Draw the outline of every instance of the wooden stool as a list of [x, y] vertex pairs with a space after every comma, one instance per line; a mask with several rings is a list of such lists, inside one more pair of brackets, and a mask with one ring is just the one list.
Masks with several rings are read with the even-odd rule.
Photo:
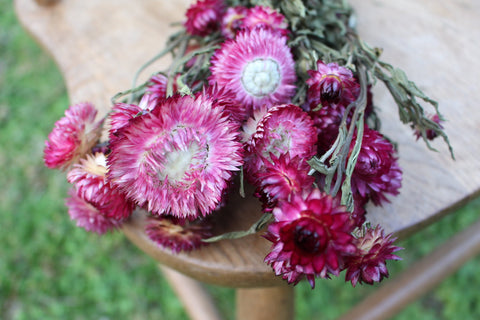
[[[422, 142], [415, 143], [411, 130], [399, 123], [396, 107], [383, 86], [374, 90], [375, 102], [379, 108], [385, 134], [398, 142], [401, 167], [405, 173], [401, 195], [382, 208], [369, 208], [368, 218], [374, 224], [380, 223], [387, 231], [403, 237], [434, 221], [480, 193], [480, 162], [477, 157], [480, 153], [480, 146], [477, 141], [480, 116], [477, 105], [480, 95], [477, 90], [480, 49], [477, 42], [480, 37], [480, 4], [474, 0], [463, 1], [409, 0], [400, 1], [351, 0], [358, 14], [358, 32], [367, 43], [384, 49], [383, 59], [404, 70], [428, 94], [440, 102], [441, 110], [447, 119], [445, 126], [455, 151], [456, 161], [451, 160], [445, 146], [439, 141], [433, 143], [442, 153], [434, 153], [428, 150]], [[53, 57], [64, 75], [71, 103], [90, 101], [105, 115], [111, 107], [110, 98], [118, 92], [129, 88], [133, 75], [144, 62], [160, 51], [169, 35], [175, 30], [169, 23], [182, 21], [189, 0], [143, 0], [139, 2], [128, 0], [37, 0], [41, 5], [32, 0], [15, 0], [16, 12], [24, 26]], [[187, 308], [193, 319], [219, 319], [218, 315], [196, 282], [176, 272], [207, 283], [238, 288], [237, 303], [237, 319], [293, 319], [293, 288], [284, 284], [263, 261], [271, 245], [257, 234], [238, 240], [224, 240], [189, 254], [182, 253], [175, 255], [158, 247], [148, 239], [143, 230], [145, 219], [136, 213], [123, 229], [126, 236], [140, 248], [167, 268], [164, 272], [174, 284], [181, 281], [182, 285], [175, 285], [182, 300], [188, 301]], [[441, 252], [432, 258], [443, 262], [443, 269], [436, 273], [435, 281], [416, 291], [408, 287], [408, 280], [386, 282], [387, 289], [380, 293], [384, 307], [376, 310], [372, 303], [367, 301], [367, 306], [354, 311], [355, 318], [376, 319], [385, 318], [425, 291], [458, 266], [452, 267], [452, 260], [463, 262], [480, 250], [480, 237], [471, 237], [478, 229], [477, 225], [470, 229], [467, 239], [460, 237], [447, 249], [460, 255], [448, 260]], [[235, 197], [219, 218], [215, 227], [217, 232], [245, 229], [261, 215], [258, 200]], [[143, 73], [143, 79], [169, 63], [168, 58], [163, 58]], [[405, 300], [391, 294], [391, 286], [407, 288]]]

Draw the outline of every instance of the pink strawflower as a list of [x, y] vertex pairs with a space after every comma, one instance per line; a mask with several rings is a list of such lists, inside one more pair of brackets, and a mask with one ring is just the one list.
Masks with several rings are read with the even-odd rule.
[[288, 26], [288, 22], [283, 15], [272, 8], [265, 6], [256, 6], [249, 9], [243, 21], [243, 28], [251, 29], [258, 28], [268, 28], [286, 37], [289, 33]]
[[259, 123], [267, 113], [268, 109], [266, 105], [263, 106], [253, 111], [251, 115], [243, 125], [242, 128], [242, 141], [246, 146], [250, 146], [253, 139], [252, 139], [257, 130], [257, 127]]
[[232, 92], [228, 91], [224, 88], [220, 88], [216, 85], [204, 87], [203, 95], [212, 99], [212, 101], [215, 101], [214, 108], [222, 108], [224, 113], [229, 116], [230, 119], [239, 126], [248, 118], [249, 111], [244, 105], [240, 104], [236, 101], [235, 96]]
[[74, 165], [74, 167], [68, 172], [67, 177], [68, 182], [74, 185], [78, 195], [90, 203], [98, 209], [103, 216], [120, 220], [129, 217], [135, 208], [134, 204], [126, 199], [125, 195], [122, 193], [106, 179], [107, 168], [106, 157], [103, 153], [97, 153], [94, 155], [87, 155], [86, 159], [81, 159], [79, 163]]
[[264, 169], [256, 175], [256, 180], [255, 185], [269, 196], [269, 199], [275, 203], [278, 201], [289, 201], [294, 194], [300, 194], [305, 191], [309, 191], [313, 188], [314, 178], [313, 176], [308, 175], [310, 167], [304, 158], [298, 157], [298, 156], [291, 158], [289, 154], [282, 154], [278, 157], [271, 155], [271, 161], [266, 161], [264, 164]]
[[[398, 164], [395, 152], [393, 145], [378, 132], [365, 126], [363, 135], [362, 144], [352, 177], [352, 191], [359, 194], [363, 198], [372, 200], [375, 205], [381, 205], [382, 202], [389, 202], [385, 194], [397, 195], [401, 186], [402, 172]], [[357, 135], [354, 135], [352, 142], [352, 149]]]
[[[441, 125], [442, 121], [437, 113], [432, 115], [428, 116], [429, 119], [438, 125], [440, 129], [443, 129], [443, 126]], [[429, 140], [434, 140], [438, 135], [435, 131], [431, 129], [427, 129], [426, 132], [426, 138]], [[418, 141], [422, 136], [422, 135], [421, 131], [417, 128], [416, 127], [414, 133]]]
[[295, 92], [295, 84], [296, 78], [294, 61], [290, 49], [286, 43], [286, 38], [268, 29], [256, 29], [239, 32], [234, 40], [228, 40], [223, 43], [221, 48], [216, 51], [212, 57], [210, 70], [212, 74], [209, 80], [211, 84], [217, 83], [218, 87], [224, 87], [235, 94], [237, 102], [245, 105], [249, 108], [257, 109], [264, 105], [270, 106], [285, 103], [289, 103]]
[[127, 194], [128, 198], [157, 215], [167, 214], [190, 219], [209, 214], [221, 200], [222, 194], [233, 174], [242, 164], [242, 146], [240, 142], [238, 125], [229, 120], [222, 107], [218, 107], [216, 98], [199, 92], [195, 97], [175, 95], [162, 101], [151, 112], [135, 118], [129, 126], [122, 130], [121, 137], [111, 144], [112, 151], [107, 160], [109, 167], [108, 176], [114, 184]]
[[311, 109], [315, 109], [319, 105], [336, 104], [342, 102], [346, 106], [355, 100], [356, 96], [358, 96], [359, 84], [353, 76], [353, 73], [346, 67], [340, 66], [336, 63], [332, 63], [324, 64], [320, 59], [317, 63], [317, 70], [309, 70], [308, 73], [311, 77], [306, 82], [309, 86], [307, 93], [307, 100], [309, 103]]
[[86, 200], [78, 195], [74, 189], [71, 189], [69, 193], [70, 197], [66, 199], [66, 204], [68, 208], [68, 212], [71, 219], [76, 221], [76, 225], [90, 232], [95, 232], [102, 235], [108, 231], [111, 231], [121, 226], [122, 222], [115, 219], [105, 217], [96, 207]]
[[44, 162], [47, 167], [53, 169], [60, 169], [65, 170], [91, 150], [97, 143], [101, 135], [103, 120], [95, 121], [97, 111], [93, 105], [89, 103], [80, 103], [70, 107], [65, 112], [65, 116], [56, 122], [53, 129], [45, 143], [44, 156]]
[[241, 6], [234, 7], [229, 7], [225, 13], [222, 19], [221, 27], [221, 31], [223, 36], [228, 39], [232, 39], [236, 36], [237, 32], [243, 28], [243, 21], [248, 11], [248, 8]]
[[184, 25], [188, 33], [199, 36], [206, 36], [218, 30], [219, 28], [219, 21], [221, 21], [223, 13], [225, 10], [225, 6], [222, 0], [199, 0], [195, 3], [190, 5], [186, 13], [187, 20], [185, 21]]
[[145, 228], [147, 236], [154, 242], [161, 247], [170, 249], [173, 253], [178, 253], [181, 251], [191, 251], [199, 248], [208, 243], [201, 241], [212, 236], [211, 230], [212, 228], [211, 224], [204, 220], [190, 222], [190, 221], [184, 219], [180, 219], [173, 217], [167, 216], [165, 217], [149, 217], [147, 226]]
[[251, 142], [246, 155], [246, 169], [250, 174], [254, 174], [259, 171], [263, 171], [262, 167], [266, 161], [271, 161], [271, 155], [278, 157], [282, 154], [288, 154], [292, 158], [298, 156], [307, 160], [314, 156], [316, 152], [315, 145], [317, 141], [316, 132], [311, 119], [300, 107], [290, 104], [286, 105], [280, 105], [270, 108], [266, 114], [258, 124], [256, 132], [253, 134]]
[[388, 277], [389, 275], [385, 260], [401, 260], [401, 258], [392, 253], [402, 249], [402, 248], [392, 245], [396, 238], [391, 238], [392, 234], [385, 236], [382, 228], [378, 226], [374, 228], [367, 229], [361, 237], [355, 239], [355, 243], [357, 247], [357, 252], [346, 259], [346, 281], [351, 281], [354, 288], [357, 283], [366, 283], [371, 284], [382, 281], [384, 277]]
[[350, 221], [350, 213], [334, 199], [328, 195], [320, 192], [319, 189], [314, 189], [309, 193], [301, 195], [293, 195], [291, 202], [281, 201], [273, 211], [275, 221], [269, 225], [266, 238], [273, 243], [271, 252], [266, 256], [265, 261], [272, 266], [276, 274], [281, 276], [290, 283], [298, 283], [302, 278], [306, 277], [312, 287], [315, 286], [315, 277], [328, 278], [329, 274], [338, 275], [343, 268], [344, 261], [346, 256], [356, 251], [351, 233], [354, 229]]
[[108, 119], [109, 127], [110, 125], [109, 132], [109, 137], [110, 143], [117, 138], [119, 130], [123, 128], [128, 125], [133, 118], [145, 111], [139, 106], [134, 104], [118, 103], [112, 107], [112, 111], [109, 114]]
[[343, 105], [324, 105], [321, 109], [313, 111], [313, 110], [308, 113], [313, 120], [317, 133], [318, 140], [317, 145], [317, 153], [321, 155], [325, 154], [331, 147], [335, 141], [339, 133], [339, 128], [343, 118], [344, 113], [346, 109]]
[[[160, 99], [165, 99], [167, 90], [168, 78], [164, 75], [159, 73], [155, 75], [150, 78], [149, 83], [143, 96], [138, 106], [143, 110], [151, 111], [156, 105]], [[175, 85], [173, 90], [176, 91]]]

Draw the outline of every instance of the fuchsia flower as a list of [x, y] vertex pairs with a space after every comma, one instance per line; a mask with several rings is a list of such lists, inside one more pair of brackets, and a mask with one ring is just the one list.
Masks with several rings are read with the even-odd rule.
[[271, 161], [271, 155], [278, 157], [282, 154], [288, 153], [291, 158], [298, 156], [307, 160], [314, 156], [316, 152], [315, 147], [317, 140], [316, 132], [311, 119], [300, 107], [291, 104], [287, 105], [281, 105], [270, 108], [263, 118], [258, 124], [247, 152], [245, 167], [250, 174], [265, 170], [261, 169], [266, 161]]
[[202, 241], [202, 240], [212, 236], [211, 232], [212, 226], [204, 220], [191, 222], [184, 219], [180, 219], [173, 217], [168, 216], [164, 217], [149, 217], [147, 226], [145, 228], [147, 236], [154, 242], [161, 247], [170, 249], [173, 253], [178, 253], [181, 251], [190, 251], [199, 248], [207, 243]]
[[401, 260], [401, 258], [392, 253], [402, 249], [402, 248], [392, 245], [396, 238], [391, 238], [392, 234], [385, 236], [382, 228], [378, 226], [375, 228], [366, 230], [363, 236], [355, 239], [357, 249], [356, 253], [348, 257], [346, 264], [346, 281], [351, 281], [354, 288], [357, 283], [366, 283], [371, 284], [382, 281], [384, 277], [388, 277], [389, 274], [386, 265], [386, 260]]
[[[435, 123], [438, 124], [440, 129], [443, 129], [443, 126], [441, 124], [442, 122], [438, 114], [435, 114], [428, 116], [428, 118]], [[426, 138], [429, 140], [434, 140], [437, 136], [438, 135], [435, 131], [431, 129], [427, 129], [426, 132]], [[416, 127], [414, 133], [417, 139], [417, 140], [421, 138], [423, 136], [422, 135], [421, 131], [417, 128]]]
[[80, 103], [70, 107], [65, 112], [65, 116], [57, 121], [45, 144], [44, 155], [44, 162], [47, 167], [53, 169], [60, 169], [65, 170], [86, 154], [96, 145], [101, 135], [103, 120], [95, 121], [97, 111], [93, 105], [89, 103]]
[[282, 35], [282, 36], [286, 36], [290, 33], [288, 29], [288, 23], [286, 19], [282, 14], [271, 8], [266, 6], [256, 6], [250, 9], [249, 9], [243, 21], [243, 27], [247, 29], [262, 28], [268, 28]]
[[340, 66], [336, 63], [332, 63], [324, 64], [320, 59], [317, 63], [317, 70], [309, 70], [308, 73], [311, 77], [306, 82], [309, 86], [307, 94], [307, 99], [311, 109], [315, 109], [319, 105], [338, 104], [343, 100], [344, 107], [353, 102], [358, 94], [359, 86], [351, 71], [345, 67]]
[[[375, 205], [380, 205], [384, 201], [389, 202], [385, 194], [397, 195], [401, 186], [402, 172], [398, 164], [393, 145], [378, 132], [372, 129], [366, 127], [364, 131], [361, 147], [352, 177], [352, 191], [357, 194], [366, 199], [371, 199]], [[356, 137], [354, 134], [352, 148]]]
[[343, 118], [344, 113], [346, 109], [343, 105], [324, 105], [320, 110], [312, 111], [308, 113], [313, 120], [317, 133], [318, 140], [317, 145], [317, 153], [321, 155], [325, 154], [331, 147], [335, 141], [337, 137], [339, 132], [339, 128]]
[[240, 142], [238, 125], [229, 120], [222, 107], [218, 106], [215, 97], [199, 92], [195, 97], [175, 95], [160, 102], [151, 112], [135, 118], [131, 122], [121, 133], [119, 138], [111, 144], [111, 153], [107, 160], [109, 167], [108, 176], [114, 184], [127, 194], [128, 198], [157, 215], [167, 214], [190, 219], [209, 214], [221, 200], [224, 191], [233, 174], [242, 164], [242, 146]]
[[248, 11], [248, 8], [241, 6], [235, 7], [229, 7], [224, 15], [222, 19], [221, 28], [222, 34], [225, 38], [229, 39], [233, 39], [239, 30], [243, 29], [243, 21]]
[[198, 0], [196, 3], [191, 5], [187, 11], [186, 14], [187, 19], [184, 25], [188, 33], [199, 36], [206, 36], [219, 29], [219, 21], [220, 21], [225, 10], [225, 6], [222, 0]]
[[94, 205], [78, 195], [74, 189], [71, 189], [69, 193], [70, 197], [66, 199], [66, 204], [68, 208], [68, 212], [71, 219], [76, 221], [76, 225], [90, 232], [95, 232], [98, 234], [103, 234], [119, 227], [123, 223], [118, 220], [104, 216]]
[[117, 103], [113, 107], [108, 117], [109, 125], [110, 125], [109, 132], [109, 137], [110, 143], [116, 139], [118, 131], [128, 125], [132, 119], [136, 116], [140, 114], [145, 111], [141, 107], [133, 104]]
[[264, 105], [270, 106], [289, 102], [295, 91], [295, 84], [296, 78], [294, 61], [290, 49], [286, 43], [286, 38], [268, 29], [256, 29], [239, 32], [234, 40], [226, 40], [214, 54], [211, 60], [211, 69], [212, 74], [209, 80], [210, 84], [216, 84], [235, 94], [237, 102], [251, 108], [256, 109]]
[[87, 155], [86, 159], [81, 159], [79, 163], [74, 165], [73, 169], [68, 172], [67, 177], [68, 182], [74, 185], [78, 196], [94, 206], [102, 215], [108, 218], [113, 218], [119, 220], [129, 217], [135, 208], [134, 204], [126, 199], [125, 195], [122, 193], [109, 182], [106, 179], [107, 166], [106, 157], [103, 153], [97, 153], [94, 155]]
[[[153, 109], [157, 103], [159, 99], [165, 99], [167, 90], [168, 78], [164, 75], [159, 73], [151, 77], [149, 81], [150, 82], [146, 89], [145, 93], [142, 98], [139, 104], [140, 109], [149, 111]], [[175, 85], [173, 90], [176, 91]]]
[[302, 278], [306, 277], [313, 289], [316, 277], [328, 278], [329, 274], [338, 275], [343, 268], [345, 256], [356, 252], [351, 233], [354, 227], [350, 221], [350, 214], [344, 206], [340, 206], [337, 201], [328, 195], [322, 193], [317, 189], [313, 189], [311, 192], [293, 196], [291, 201], [280, 201], [273, 211], [275, 221], [269, 225], [266, 238], [273, 243], [271, 252], [266, 256], [265, 261], [272, 266], [276, 274], [281, 276], [290, 283], [298, 283]]

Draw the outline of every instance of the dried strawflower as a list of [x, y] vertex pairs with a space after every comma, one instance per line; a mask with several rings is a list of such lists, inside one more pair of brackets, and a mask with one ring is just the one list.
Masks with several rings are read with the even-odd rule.
[[317, 189], [313, 189], [310, 193], [299, 195], [294, 195], [291, 201], [280, 201], [273, 211], [275, 221], [270, 224], [265, 238], [273, 243], [271, 252], [266, 256], [265, 261], [272, 266], [276, 274], [281, 276], [290, 283], [297, 283], [305, 277], [314, 288], [316, 277], [328, 278], [329, 274], [338, 275], [343, 268], [345, 256], [354, 253], [356, 250], [351, 233], [353, 229], [350, 219], [350, 213], [329, 195], [322, 193]]
[[223, 192], [232, 176], [242, 163], [242, 146], [239, 140], [238, 125], [229, 120], [222, 107], [217, 107], [214, 97], [199, 93], [195, 97], [175, 95], [162, 101], [150, 113], [134, 118], [130, 125], [121, 132], [122, 137], [111, 144], [112, 151], [107, 160], [109, 165], [108, 177], [133, 201], [157, 215], [166, 214], [189, 219], [209, 214], [221, 200]]
[[217, 31], [219, 28], [219, 22], [225, 9], [225, 6], [222, 0], [199, 0], [195, 3], [190, 5], [186, 13], [187, 20], [185, 21], [184, 25], [188, 33], [198, 36], [206, 36], [213, 32]]
[[355, 239], [355, 244], [357, 247], [357, 252], [349, 256], [346, 261], [346, 273], [345, 277], [346, 281], [350, 281], [355, 288], [357, 283], [366, 283], [371, 284], [382, 281], [383, 277], [388, 277], [389, 273], [386, 264], [386, 260], [401, 260], [401, 258], [392, 253], [402, 249], [392, 244], [397, 238], [391, 238], [393, 234], [385, 235], [382, 227], [378, 226], [364, 230], [362, 236]]
[[268, 28], [276, 32], [277, 32], [283, 36], [287, 36], [290, 32], [288, 29], [288, 22], [282, 14], [275, 10], [270, 7], [262, 6], [256, 6], [249, 9], [243, 21], [243, 28], [251, 29], [258, 28]]
[[221, 27], [221, 31], [223, 36], [228, 39], [232, 39], [236, 36], [237, 32], [243, 28], [243, 21], [248, 11], [248, 8], [241, 6], [234, 7], [229, 7], [226, 11], [222, 19]]
[[102, 153], [97, 153], [93, 155], [88, 155], [77, 164], [68, 172], [67, 177], [68, 182], [74, 185], [76, 191], [79, 196], [89, 202], [99, 210], [103, 216], [120, 220], [129, 217], [134, 210], [135, 206], [132, 202], [127, 200], [124, 194], [122, 193], [106, 179], [107, 167], [106, 156]]
[[66, 169], [83, 157], [96, 145], [101, 135], [103, 120], [96, 121], [97, 109], [90, 103], [82, 103], [70, 106], [65, 112], [65, 116], [56, 122], [52, 131], [45, 142], [44, 155], [44, 162], [47, 167], [53, 169]]
[[163, 248], [167, 248], [171, 250], [175, 253], [179, 253], [181, 251], [185, 251], [187, 252], [199, 248], [207, 243], [202, 241], [202, 240], [212, 236], [211, 232], [212, 226], [206, 220], [194, 221], [190, 221], [169, 216], [161, 217], [152, 216], [148, 218], [148, 223], [145, 228], [146, 233], [149, 238], [158, 245]]
[[66, 205], [68, 208], [68, 213], [72, 220], [76, 221], [76, 226], [83, 228], [87, 231], [102, 234], [106, 233], [107, 231], [111, 231], [121, 226], [122, 221], [106, 217], [94, 205], [78, 195], [74, 189], [71, 189], [69, 193], [70, 197], [66, 199]]
[[210, 70], [212, 74], [209, 80], [211, 84], [215, 84], [228, 90], [235, 94], [237, 102], [243, 104], [247, 107], [256, 109], [264, 105], [270, 106], [289, 102], [295, 91], [295, 84], [296, 78], [294, 61], [289, 48], [286, 43], [286, 38], [268, 29], [256, 29], [239, 32], [235, 39], [225, 41], [212, 57]]
[[397, 195], [401, 186], [402, 172], [398, 164], [395, 151], [393, 145], [381, 134], [377, 131], [366, 127], [364, 132], [360, 152], [352, 176], [352, 189], [353, 193], [358, 193], [361, 197], [371, 200], [376, 205], [380, 205], [384, 202], [389, 202], [385, 194]]

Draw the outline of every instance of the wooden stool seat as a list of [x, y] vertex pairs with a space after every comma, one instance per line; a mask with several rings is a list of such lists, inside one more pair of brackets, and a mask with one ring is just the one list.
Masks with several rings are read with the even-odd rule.
[[[422, 141], [416, 142], [410, 128], [400, 124], [396, 107], [384, 87], [380, 85], [374, 90], [374, 100], [383, 124], [382, 131], [399, 144], [399, 161], [404, 173], [401, 194], [383, 207], [368, 207], [368, 218], [374, 225], [380, 223], [386, 230], [402, 237], [430, 223], [479, 194], [480, 186], [479, 162], [480, 146], [477, 142], [480, 122], [478, 83], [480, 24], [480, 3], [474, 0], [461, 1], [409, 0], [399, 1], [351, 0], [357, 14], [359, 35], [368, 43], [384, 49], [382, 59], [402, 69], [430, 96], [439, 101], [441, 110], [447, 120], [444, 125], [455, 151], [456, 161], [451, 159], [443, 142], [435, 141], [433, 145], [441, 152], [430, 152]], [[105, 115], [111, 107], [110, 98], [120, 91], [130, 88], [133, 76], [140, 66], [162, 49], [169, 35], [176, 30], [170, 23], [182, 21], [189, 0], [140, 0], [62, 0], [50, 6], [41, 6], [32, 0], [15, 0], [17, 15], [24, 26], [53, 57], [64, 75], [71, 104], [90, 100]], [[270, 243], [257, 234], [236, 240], [223, 240], [191, 253], [173, 254], [154, 245], [143, 232], [144, 216], [136, 213], [123, 229], [126, 236], [140, 248], [162, 264], [194, 278], [208, 283], [236, 287], [264, 287], [284, 284], [263, 261], [270, 247]], [[214, 231], [218, 234], [227, 231], [246, 229], [261, 216], [259, 200], [233, 195], [231, 203], [218, 216]], [[149, 75], [168, 65], [169, 56], [154, 64], [143, 73], [140, 81], [146, 80]]]

